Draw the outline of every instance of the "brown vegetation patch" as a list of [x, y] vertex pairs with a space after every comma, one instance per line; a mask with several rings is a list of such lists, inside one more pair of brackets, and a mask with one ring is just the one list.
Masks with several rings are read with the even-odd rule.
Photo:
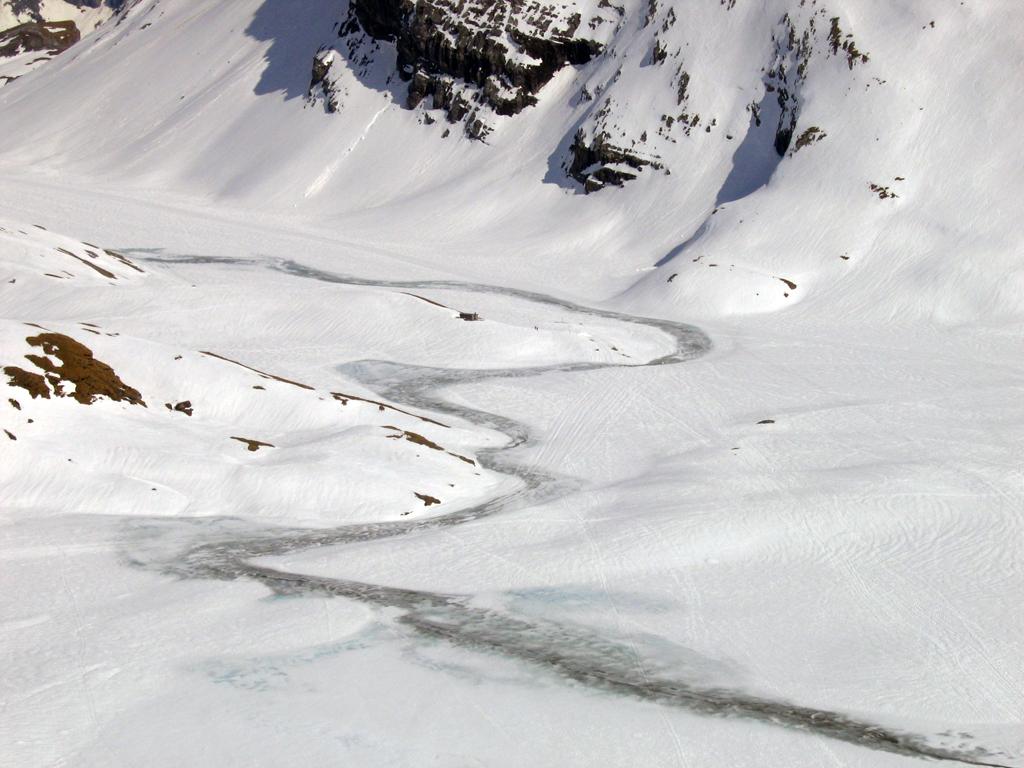
[[[450, 310], [451, 308], [434, 300], [425, 297], [417, 294], [406, 292], [402, 292], [403, 294], [420, 300], [434, 306]], [[472, 312], [465, 312], [457, 310], [458, 314], [458, 318], [467, 321], [477, 321], [481, 319], [478, 313]]]
[[56, 250], [77, 260], [88, 267], [94, 270], [101, 275], [110, 279], [117, 279], [113, 273], [97, 265], [91, 263], [85, 259], [63, 248], [58, 247]]
[[310, 391], [314, 391], [314, 387], [302, 383], [265, 372], [219, 354], [207, 351], [200, 351], [201, 354], [234, 364], [251, 371], [266, 379], [270, 379], [289, 384]]
[[435, 504], [439, 504], [442, 502], [437, 498], [427, 494], [415, 493], [413, 494], [424, 503], [424, 506], [429, 507]]
[[447, 451], [448, 454], [460, 460], [473, 466], [477, 466], [476, 465], [475, 461], [469, 458], [453, 452]]
[[386, 436], [391, 439], [404, 439], [417, 445], [420, 445], [434, 450], [441, 451], [451, 456], [471, 465], [476, 466], [475, 461], [459, 454], [447, 450], [425, 437], [417, 433], [406, 431], [390, 425], [387, 425], [382, 428], [394, 431], [398, 433]]
[[405, 295], [410, 296], [430, 304], [441, 308], [450, 309], [449, 307], [438, 302], [414, 293], [402, 292], [404, 296]]
[[381, 412], [389, 410], [418, 419], [423, 422], [446, 428], [449, 426], [427, 417], [409, 412], [388, 404], [378, 401], [361, 397], [338, 392], [331, 392], [332, 397], [342, 403], [342, 405], [347, 405], [350, 400], [376, 405]]
[[394, 426], [386, 425], [384, 429], [393, 430], [398, 433], [386, 436], [391, 439], [405, 439], [415, 444], [439, 451], [445, 451], [442, 447], [425, 437], [416, 433], [402, 430]]
[[[62, 334], [48, 332], [26, 338], [27, 343], [42, 350], [45, 355], [25, 355], [26, 359], [43, 371], [42, 375], [11, 366], [5, 368], [4, 373], [8, 375], [12, 385], [25, 388], [34, 398], [38, 396], [48, 399], [51, 391], [58, 397], [71, 397], [83, 404], [91, 404], [102, 395], [114, 401], [125, 401], [131, 404], [146, 406], [139, 392], [122, 381], [110, 366], [96, 359], [89, 348], [72, 338]], [[74, 384], [74, 392], [65, 391], [64, 384]], [[59, 364], [53, 362], [50, 358], [57, 358]]]
[[8, 366], [3, 369], [4, 373], [8, 376], [10, 385], [25, 389], [33, 399], [40, 397], [44, 399], [50, 399], [50, 392], [47, 386], [46, 381], [42, 375], [13, 366]]
[[254, 439], [232, 436], [230, 439], [246, 444], [248, 452], [256, 452], [262, 447], [266, 447], [270, 448], [277, 447], [272, 444]]
[[788, 286], [791, 290], [795, 290], [797, 288], [797, 284], [794, 282], [785, 278], [776, 277], [781, 281]]
[[122, 254], [108, 249], [103, 251], [109, 256], [119, 261], [126, 266], [140, 273], [144, 273], [143, 269], [135, 264]]

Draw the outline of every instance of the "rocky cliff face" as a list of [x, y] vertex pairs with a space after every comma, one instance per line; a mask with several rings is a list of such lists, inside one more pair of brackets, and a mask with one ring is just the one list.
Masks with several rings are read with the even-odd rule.
[[4, 12], [4, 16], [23, 22], [68, 21], [68, 13], [80, 9], [97, 9], [105, 6], [116, 12], [126, 5], [127, 0], [62, 0], [58, 3], [45, 3], [41, 0], [0, 0], [0, 11]]
[[[348, 17], [342, 24], [338, 36], [350, 62], [368, 47], [367, 40], [392, 44], [396, 52], [396, 75], [408, 85], [405, 96], [406, 106], [411, 109], [423, 104], [429, 108], [442, 110], [451, 123], [463, 122], [468, 136], [482, 139], [489, 131], [493, 116], [513, 116], [536, 103], [536, 94], [564, 66], [585, 64], [601, 52], [601, 44], [581, 33], [582, 15], [572, 5], [544, 3], [533, 0], [353, 0]], [[314, 66], [313, 87], [330, 82], [322, 50]], [[329, 86], [325, 86], [329, 109], [332, 105]]]
[[[580, 115], [553, 164], [582, 191], [593, 192], [630, 182], [645, 171], [669, 173], [679, 144], [743, 140], [725, 125], [737, 127], [729, 115], [718, 112], [720, 84], [702, 82], [695, 72], [694, 52], [676, 42], [688, 22], [687, 11], [677, 3], [648, 0], [632, 9], [606, 0], [565, 0], [559, 3], [536, 0], [351, 0], [347, 15], [337, 23], [337, 37], [323, 45], [314, 57], [309, 95], [331, 112], [343, 109], [346, 89], [368, 85], [390, 91], [406, 108], [423, 111], [422, 123], [435, 123], [438, 110], [449, 123], [462, 125], [466, 136], [484, 141], [502, 119], [516, 117], [537, 103], [539, 93], [565, 66], [578, 68], [571, 97]], [[781, 158], [808, 128], [800, 124], [803, 86], [809, 71], [836, 57], [850, 70], [868, 59], [838, 18], [816, 0], [765, 24], [761, 71], [738, 74], [751, 82], [754, 97], [747, 107], [754, 138], [771, 146]], [[607, 47], [624, 32], [646, 47], [626, 53]], [[639, 107], [628, 98], [631, 91], [653, 94]], [[722, 2], [719, 13], [736, 15], [735, 3]], [[821, 129], [813, 135], [818, 141], [827, 134]]]
[[0, 86], [13, 81], [80, 41], [82, 35], [90, 31], [98, 24], [126, 6], [130, 0], [24, 0], [0, 0]]
[[56, 55], [79, 41], [81, 36], [76, 24], [72, 21], [56, 21], [52, 22], [32, 22], [21, 24], [0, 33], [0, 57], [12, 57], [25, 52], [46, 52], [52, 55]]
[[[843, 31], [840, 18], [815, 0], [781, 16], [769, 29], [770, 45], [760, 70], [757, 96], [746, 107], [751, 122], [746, 138], [726, 128], [727, 116], [716, 112], [714, 86], [691, 75], [693, 53], [675, 43], [679, 25], [686, 24], [685, 12], [678, 3], [650, 0], [642, 27], [650, 43], [641, 65], [630, 70], [619, 67], [608, 75], [597, 71], [584, 82], [579, 99], [591, 103], [574, 136], [563, 170], [589, 193], [633, 180], [645, 169], [670, 171], [670, 161], [679, 143], [741, 140], [773, 148], [778, 157], [788, 154], [795, 137], [800, 137], [792, 151], [824, 139], [827, 133], [819, 127], [800, 125], [804, 84], [811, 70], [831, 65], [829, 59], [841, 59], [845, 70], [852, 71], [870, 58], [859, 49], [852, 33]], [[641, 110], [619, 95], [631, 88], [655, 95]], [[737, 13], [734, 2], [722, 0], [721, 13]], [[647, 83], [658, 82], [660, 87], [651, 89]]]
[[620, 186], [636, 178], [645, 168], [660, 169], [665, 168], [658, 159], [634, 148], [626, 148], [615, 145], [607, 133], [599, 132], [593, 137], [588, 137], [582, 127], [576, 134], [570, 148], [571, 160], [567, 171], [569, 176], [582, 184], [586, 193], [596, 192], [608, 186]]

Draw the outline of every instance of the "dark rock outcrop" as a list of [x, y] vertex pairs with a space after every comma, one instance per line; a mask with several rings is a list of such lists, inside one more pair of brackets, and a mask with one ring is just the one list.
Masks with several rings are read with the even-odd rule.
[[571, 147], [572, 161], [568, 171], [569, 176], [583, 184], [584, 190], [588, 194], [610, 186], [621, 186], [627, 181], [633, 180], [646, 167], [662, 169], [662, 164], [655, 159], [612, 144], [605, 133], [599, 133], [589, 140], [581, 129], [575, 136]]
[[444, 110], [453, 123], [467, 118], [468, 132], [487, 130], [472, 119], [477, 106], [485, 106], [498, 115], [513, 115], [536, 103], [535, 95], [563, 66], [585, 64], [600, 51], [599, 43], [575, 36], [580, 24], [579, 13], [562, 18], [553, 5], [523, 0], [352, 0], [350, 19], [340, 28], [342, 38], [362, 31], [376, 40], [392, 42], [396, 47], [399, 78], [409, 83], [406, 104], [411, 109], [429, 97], [433, 107]]
[[331, 113], [337, 112], [340, 106], [338, 93], [330, 77], [331, 71], [334, 61], [334, 52], [329, 49], [321, 49], [314, 58], [310, 84], [307, 94], [307, 101], [312, 104], [321, 98], [323, 102], [325, 111]]
[[[8, 0], [7, 5], [14, 14], [22, 19], [27, 14], [33, 21], [45, 21], [43, 4], [42, 0]], [[105, 5], [115, 10], [119, 10], [125, 4], [125, 0], [65, 0], [69, 4], [81, 8], [96, 8]]]
[[74, 21], [49, 21], [24, 23], [0, 32], [0, 57], [9, 57], [31, 51], [44, 51], [55, 56], [81, 40], [81, 35]]

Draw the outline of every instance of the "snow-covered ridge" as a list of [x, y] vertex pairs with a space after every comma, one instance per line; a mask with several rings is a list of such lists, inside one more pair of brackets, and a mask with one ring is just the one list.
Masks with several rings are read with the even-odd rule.
[[[1024, 430], [1024, 240], [1019, 215], [1024, 56], [1024, 18], [1011, 0], [662, 0], [376, 3], [397, 15], [373, 36], [346, 0], [139, 0], [60, 54], [0, 89], [0, 650], [0, 764], [100, 766], [462, 766], [568, 768], [646, 765], [908, 768], [913, 760], [1023, 768], [1024, 506], [1020, 469]], [[564, 46], [579, 39], [594, 56], [574, 62], [523, 43]]]
[[124, 5], [123, 0], [1, 0], [0, 5], [0, 87], [28, 73], [79, 42], [82, 36], [90, 33]]
[[[394, 5], [400, 25], [442, 13], [425, 50], [439, 62], [455, 52], [445, 29], [465, 27], [467, 42], [499, 50], [513, 26], [542, 37], [576, 27], [576, 37], [602, 46], [588, 63], [562, 66], [534, 95], [537, 103], [509, 116], [488, 114], [486, 143], [469, 140], [440, 101], [428, 96], [410, 110], [397, 42], [373, 39], [357, 23], [359, 5], [322, 1], [296, 8], [259, 0], [228, 4], [202, 0], [144, 0], [43, 68], [0, 91], [0, 164], [12, 171], [73, 174], [113, 188], [160, 189], [271, 211], [292, 211], [326, 225], [340, 221], [355, 238], [375, 242], [399, 220], [414, 237], [400, 248], [470, 262], [484, 257], [495, 274], [538, 274], [550, 258], [571, 260], [581, 280], [605, 276], [588, 263], [616, 263], [612, 291], [627, 301], [652, 301], [684, 317], [775, 312], [820, 295], [827, 305], [881, 320], [907, 313], [954, 324], [978, 316], [1017, 316], [1021, 311], [1020, 237], [1000, 209], [1024, 193], [1019, 177], [1002, 172], [1017, 161], [1017, 149], [1000, 128], [1015, 121], [1013, 102], [1002, 94], [1006, 68], [1019, 59], [1020, 18], [1000, 3], [943, 7], [922, 1], [896, 6], [867, 2], [772, 0], [761, 4], [628, 2], [621, 6], [582, 3], [509, 5], [497, 18], [494, 4]], [[478, 85], [430, 69], [430, 56], [407, 59], [431, 78], [447, 78], [483, 114]], [[996, 254], [984, 263], [936, 255], [980, 239]], [[320, 106], [326, 83], [339, 108], [330, 115]], [[345, 45], [362, 39], [359, 54]]]
[[[564, 65], [584, 65], [601, 52], [601, 43], [587, 35], [614, 18], [612, 11], [591, 7], [592, 3], [545, 3], [522, 0], [501, 3], [446, 0], [361, 0], [350, 5], [348, 17], [339, 25], [339, 43], [321, 50], [317, 60], [328, 64], [314, 72], [310, 96], [315, 98], [318, 86], [329, 111], [341, 109], [338, 79], [343, 77], [325, 57], [340, 50], [358, 76], [365, 77], [380, 58], [388, 65], [393, 57], [395, 74], [409, 86], [404, 103], [412, 110], [429, 98], [429, 108], [443, 112], [450, 123], [464, 122], [467, 137], [484, 139], [493, 128], [496, 117], [514, 115], [537, 102], [536, 95]], [[584, 26], [583, 11], [590, 17]]]

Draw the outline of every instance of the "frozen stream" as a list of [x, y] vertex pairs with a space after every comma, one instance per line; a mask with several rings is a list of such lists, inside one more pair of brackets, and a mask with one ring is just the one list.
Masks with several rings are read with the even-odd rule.
[[[575, 315], [597, 317], [661, 330], [674, 341], [675, 351], [643, 364], [571, 363], [534, 367], [485, 370], [428, 368], [372, 359], [347, 364], [340, 370], [387, 400], [443, 418], [449, 417], [503, 433], [509, 440], [502, 446], [477, 452], [480, 466], [519, 479], [517, 490], [443, 516], [420, 520], [344, 525], [322, 529], [278, 528], [250, 525], [235, 519], [151, 523], [135, 520], [137, 550], [126, 553], [132, 564], [189, 579], [254, 580], [278, 594], [344, 598], [400, 611], [399, 623], [424, 636], [483, 653], [492, 653], [530, 664], [576, 683], [611, 693], [709, 716], [744, 718], [878, 750], [913, 757], [987, 766], [1002, 766], [996, 754], [980, 749], [964, 752], [934, 745], [927, 736], [899, 731], [843, 714], [691, 681], [662, 667], [658, 673], [639, 663], [635, 649], [585, 628], [473, 605], [473, 595], [438, 593], [278, 570], [260, 563], [260, 558], [449, 528], [571, 494], [576, 489], [572, 481], [517, 461], [513, 450], [532, 441], [526, 426], [502, 415], [454, 404], [443, 397], [447, 389], [463, 383], [538, 376], [554, 371], [583, 375], [605, 367], [642, 367], [682, 364], [709, 351], [712, 342], [702, 331], [689, 325], [590, 308], [538, 293], [462, 282], [365, 280], [311, 269], [290, 260], [274, 264], [275, 268], [292, 276], [352, 286], [496, 293], [562, 309]], [[217, 260], [200, 257], [152, 256], [136, 250], [134, 257], [165, 263], [202, 263]]]

